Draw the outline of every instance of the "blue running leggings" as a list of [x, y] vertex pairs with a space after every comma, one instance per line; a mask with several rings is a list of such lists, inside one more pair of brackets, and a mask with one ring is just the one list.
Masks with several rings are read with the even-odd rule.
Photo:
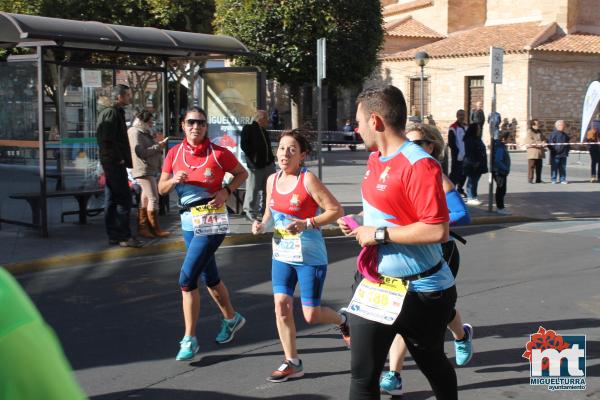
[[225, 235], [216, 235], [194, 236], [193, 231], [187, 231], [183, 230], [183, 236], [186, 244], [187, 252], [180, 273], [179, 284], [182, 291], [192, 291], [198, 288], [198, 280], [201, 279], [209, 287], [214, 287], [220, 283], [220, 277], [217, 268], [214, 254], [224, 239]]

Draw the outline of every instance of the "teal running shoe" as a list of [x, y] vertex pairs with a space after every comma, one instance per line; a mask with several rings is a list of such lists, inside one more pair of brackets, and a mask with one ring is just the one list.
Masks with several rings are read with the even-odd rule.
[[224, 344], [229, 342], [233, 339], [236, 332], [243, 327], [246, 321], [244, 317], [236, 311], [234, 318], [230, 320], [223, 319], [220, 330], [215, 339], [218, 344]]
[[473, 355], [472, 338], [473, 340], [473, 327], [469, 324], [463, 324], [463, 328], [465, 333], [465, 337], [461, 340], [454, 340], [455, 348], [455, 353], [456, 365], [461, 366], [466, 365], [471, 359]]
[[384, 394], [388, 394], [393, 396], [402, 394], [402, 380], [400, 374], [394, 371], [388, 371], [382, 375], [380, 382], [380, 391]]
[[196, 337], [192, 336], [185, 336], [180, 343], [180, 349], [176, 357], [176, 360], [181, 361], [187, 361], [192, 359], [198, 352], [199, 348]]

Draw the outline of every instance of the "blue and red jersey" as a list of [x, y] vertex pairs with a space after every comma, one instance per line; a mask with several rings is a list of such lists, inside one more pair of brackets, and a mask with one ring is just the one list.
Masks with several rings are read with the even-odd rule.
[[[444, 223], [450, 220], [442, 183], [440, 164], [419, 146], [407, 140], [393, 155], [382, 157], [378, 151], [371, 154], [368, 161], [368, 167], [364, 177], [361, 190], [363, 199], [364, 226], [387, 227], [404, 226], [419, 222], [430, 224]], [[444, 265], [440, 271], [428, 277], [410, 283], [409, 289], [415, 291], [439, 291], [450, 287], [455, 283], [452, 274], [443, 258], [440, 244], [412, 245], [392, 243], [378, 246], [378, 273], [394, 277], [404, 277], [423, 272], [443, 261]]]
[[[180, 204], [184, 206], [200, 200], [213, 197], [216, 192], [221, 189], [224, 176], [226, 172], [231, 172], [239, 163], [235, 156], [228, 149], [211, 143], [207, 140], [196, 149], [191, 148], [184, 139], [182, 143], [170, 149], [164, 161], [162, 171], [173, 175], [182, 170], [187, 173], [187, 182], [176, 184], [175, 189], [179, 197]], [[182, 229], [189, 231], [193, 230], [190, 213], [186, 212], [181, 215]]]
[[[274, 221], [274, 229], [283, 229], [295, 219], [300, 219], [304, 220], [318, 215], [319, 207], [308, 191], [305, 184], [305, 176], [308, 171], [306, 168], [301, 168], [296, 185], [290, 190], [286, 192], [280, 191], [277, 187], [277, 181], [281, 174], [281, 171], [275, 175], [269, 205]], [[325, 244], [320, 229], [310, 229], [300, 232], [300, 237], [302, 248], [303, 264], [308, 265], [327, 265], [327, 254]]]

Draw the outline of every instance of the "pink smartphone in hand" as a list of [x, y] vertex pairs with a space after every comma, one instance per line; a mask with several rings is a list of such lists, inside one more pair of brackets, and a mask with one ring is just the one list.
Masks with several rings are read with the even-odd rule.
[[352, 231], [360, 226], [352, 216], [348, 215], [345, 216], [341, 218]]

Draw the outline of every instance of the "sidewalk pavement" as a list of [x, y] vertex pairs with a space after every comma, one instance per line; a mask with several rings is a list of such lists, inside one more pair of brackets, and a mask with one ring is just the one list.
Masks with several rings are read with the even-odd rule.
[[[142, 249], [122, 248], [108, 244], [102, 215], [90, 218], [87, 225], [79, 225], [73, 220], [63, 223], [57, 223], [49, 226], [49, 238], [41, 238], [36, 230], [4, 224], [0, 231], [0, 264], [15, 273], [29, 272], [49, 268], [56, 268], [80, 264], [98, 264], [117, 259], [184, 250], [179, 223], [179, 217], [172, 194], [171, 212], [161, 218], [161, 226], [173, 233], [169, 238], [148, 240]], [[524, 152], [512, 152], [512, 170], [508, 180], [508, 193], [506, 197], [506, 207], [513, 215], [505, 216], [488, 211], [488, 174], [483, 176], [479, 184], [479, 195], [482, 205], [474, 207], [469, 206], [473, 224], [488, 224], [526, 222], [540, 220], [600, 217], [600, 183], [589, 183], [589, 156], [585, 153], [570, 156], [567, 172], [571, 180], [568, 185], [536, 184], [527, 183], [526, 170], [527, 160]], [[323, 181], [344, 207], [347, 214], [361, 211], [360, 183], [365, 170], [367, 152], [339, 150], [331, 152], [324, 151]], [[223, 245], [270, 241], [271, 234], [255, 236], [250, 233], [251, 223], [242, 216], [230, 215], [230, 232]], [[332, 225], [324, 228], [325, 235], [339, 235], [341, 231]], [[549, 182], [549, 167], [544, 165], [544, 179]], [[317, 174], [317, 167], [308, 165], [311, 170]], [[135, 209], [132, 213], [132, 227], [134, 223]]]

